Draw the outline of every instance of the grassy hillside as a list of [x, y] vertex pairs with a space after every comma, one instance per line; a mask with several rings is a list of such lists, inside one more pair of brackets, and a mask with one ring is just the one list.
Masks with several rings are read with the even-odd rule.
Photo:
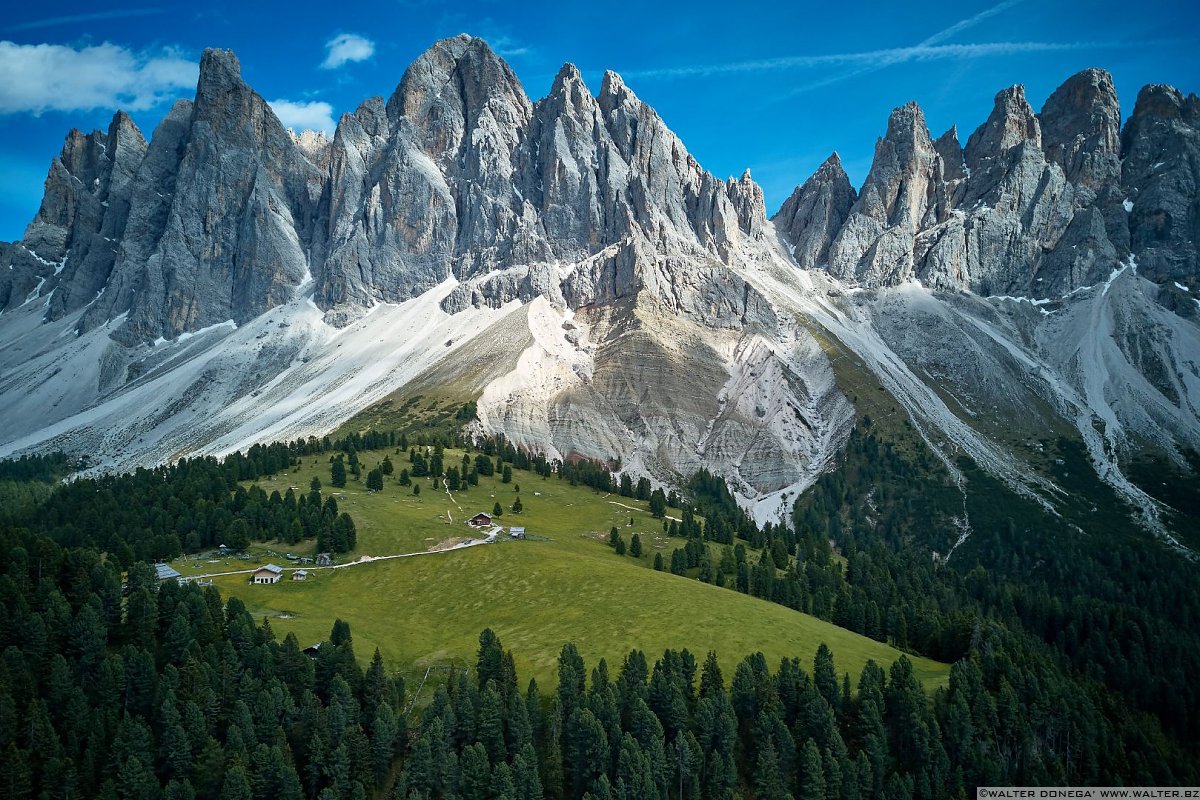
[[[521, 672], [553, 686], [555, 660], [564, 642], [574, 641], [587, 659], [617, 661], [634, 646], [654, 655], [669, 647], [718, 652], [729, 669], [746, 654], [762, 650], [772, 662], [795, 655], [807, 662], [822, 641], [834, 651], [838, 669], [856, 676], [868, 659], [890, 665], [900, 651], [810, 616], [742, 594], [650, 568], [655, 554], [684, 546], [683, 538], [669, 539], [643, 503], [515, 469], [511, 485], [489, 476], [465, 493], [435, 492], [426, 478], [417, 497], [394, 481], [408, 457], [391, 453], [396, 470], [381, 493], [368, 493], [353, 480], [343, 491], [325, 487], [358, 525], [358, 549], [339, 560], [421, 551], [449, 540], [475, 535], [462, 521], [477, 511], [490, 511], [497, 500], [509, 509], [520, 485], [523, 513], [506, 513], [499, 522], [526, 525], [532, 539], [317, 572], [305, 583], [285, 581], [273, 586], [250, 586], [242, 575], [217, 578], [221, 592], [241, 598], [255, 616], [268, 617], [279, 635], [293, 630], [304, 645], [324, 639], [337, 617], [351, 622], [359, 657], [368, 657], [377, 646], [389, 661], [415, 673], [430, 664], [473, 661], [480, 629], [491, 626], [517, 655]], [[330, 474], [325, 458], [307, 458], [298, 472], [262, 482], [265, 489], [307, 488], [314, 475], [327, 484]], [[614, 525], [628, 543], [635, 532], [643, 538], [643, 558], [619, 557], [605, 543]], [[945, 683], [949, 666], [916, 657], [917, 674], [929, 687]], [[385, 453], [360, 453], [364, 468], [372, 467]], [[463, 452], [446, 450], [446, 465], [460, 463]], [[239, 568], [236, 563], [229, 566], [200, 563], [207, 570]], [[177, 565], [185, 573], [195, 572], [192, 559]]]

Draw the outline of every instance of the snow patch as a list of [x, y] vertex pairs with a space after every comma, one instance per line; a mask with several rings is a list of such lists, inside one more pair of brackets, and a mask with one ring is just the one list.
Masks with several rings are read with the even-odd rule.
[[156, 347], [169, 342], [181, 343], [193, 338], [201, 336], [212, 331], [224, 328], [229, 328], [235, 331], [239, 326], [231, 319], [193, 331], [185, 331], [181, 333], [173, 340], [169, 340], [161, 336], [155, 339], [151, 346]]
[[1122, 205], [1124, 209], [1127, 213], [1131, 213], [1134, 208], [1134, 203], [1129, 199], [1127, 198], [1123, 200]]
[[25, 299], [22, 305], [27, 304], [39, 298], [40, 296], [41, 290], [47, 280], [44, 276], [39, 278], [38, 283]]

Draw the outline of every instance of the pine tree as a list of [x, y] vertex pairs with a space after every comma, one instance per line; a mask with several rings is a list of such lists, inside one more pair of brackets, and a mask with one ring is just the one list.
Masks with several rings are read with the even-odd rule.
[[652, 515], [656, 518], [661, 518], [665, 516], [667, 506], [665, 494], [661, 488], [657, 488], [651, 494], [649, 501], [649, 508]]
[[640, 537], [636, 532], [632, 536], [629, 551], [631, 556], [635, 558], [640, 558], [642, 554], [642, 547]]
[[825, 800], [826, 794], [826, 782], [820, 753], [815, 742], [810, 738], [805, 744], [800, 755], [800, 791], [797, 800]]
[[476, 670], [478, 687], [482, 690], [489, 681], [500, 681], [503, 658], [503, 649], [499, 637], [489, 628], [482, 631], [479, 637], [479, 647], [477, 653]]
[[813, 680], [818, 691], [825, 700], [836, 712], [840, 707], [840, 693], [832, 653], [823, 641], [819, 646], [814, 659]]
[[346, 486], [347, 475], [344, 462], [341, 456], [333, 458], [331, 465], [331, 483], [334, 487], [341, 488]]
[[755, 800], [792, 800], [792, 795], [787, 791], [785, 781], [781, 771], [775, 750], [768, 741], [760, 750], [753, 776], [755, 791]]

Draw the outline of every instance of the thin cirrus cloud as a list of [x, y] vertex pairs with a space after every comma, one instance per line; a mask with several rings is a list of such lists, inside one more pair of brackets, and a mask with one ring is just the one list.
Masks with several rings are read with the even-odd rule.
[[333, 109], [329, 103], [321, 101], [297, 102], [281, 99], [268, 102], [270, 106], [283, 125], [295, 131], [313, 130], [332, 135], [336, 126], [332, 113]]
[[626, 73], [626, 77], [638, 77], [646, 79], [675, 79], [794, 69], [834, 67], [842, 70], [794, 90], [791, 94], [807, 91], [901, 64], [945, 60], [965, 60], [1026, 54], [1129, 47], [1128, 43], [1079, 41], [1073, 42], [1012, 41], [950, 44], [945, 41], [1024, 2], [1024, 0], [1004, 0], [935, 32], [914, 45], [839, 53], [795, 56], [706, 65], [653, 69]]
[[198, 75], [198, 64], [172, 49], [138, 52], [110, 43], [76, 48], [64, 45], [44, 44], [23, 45], [0, 40], [0, 114], [27, 113], [38, 115], [48, 111], [71, 111], [118, 107], [133, 111], [148, 109], [179, 95], [181, 91], [194, 88]]
[[164, 13], [165, 9], [153, 8], [129, 8], [69, 15], [42, 18], [6, 26], [5, 31], [24, 31], [78, 23], [154, 15]]
[[826, 66], [856, 66], [870, 68], [913, 62], [987, 57], [1100, 48], [1116, 48], [1132, 46], [1116, 42], [996, 42], [968, 44], [922, 45], [853, 52], [785, 57], [728, 63], [666, 68], [624, 72], [626, 77], [671, 79]]
[[357, 34], [342, 33], [332, 38], [325, 44], [326, 57], [320, 66], [324, 69], [337, 69], [349, 63], [360, 62], [371, 58], [375, 51], [375, 45], [373, 41]]
[[508, 35], [500, 35], [493, 37], [485, 37], [493, 51], [499, 55], [506, 58], [512, 58], [527, 55], [531, 52], [531, 48]]

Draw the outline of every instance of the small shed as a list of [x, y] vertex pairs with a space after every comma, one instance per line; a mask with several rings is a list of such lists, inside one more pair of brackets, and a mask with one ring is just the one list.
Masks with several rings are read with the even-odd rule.
[[525, 539], [526, 532], [524, 526], [514, 526], [510, 527], [509, 534], [511, 539]]
[[316, 566], [332, 566], [333, 564], [331, 553], [326, 552], [317, 554], [316, 559]]
[[484, 512], [480, 512], [467, 520], [467, 524], [473, 527], [489, 527], [492, 523], [492, 516]]
[[316, 658], [319, 652], [322, 643], [318, 642], [303, 649], [303, 653], [311, 658]]
[[257, 585], [266, 584], [273, 584], [279, 581], [283, 572], [282, 568], [273, 564], [267, 564], [257, 569], [252, 576], [252, 583]]
[[156, 577], [158, 581], [176, 580], [182, 577], [180, 573], [169, 565], [162, 563], [157, 563], [153, 565], [156, 573]]
[[307, 570], [301, 569], [293, 571], [292, 578], [293, 581], [304, 581], [308, 579], [309, 574]]

